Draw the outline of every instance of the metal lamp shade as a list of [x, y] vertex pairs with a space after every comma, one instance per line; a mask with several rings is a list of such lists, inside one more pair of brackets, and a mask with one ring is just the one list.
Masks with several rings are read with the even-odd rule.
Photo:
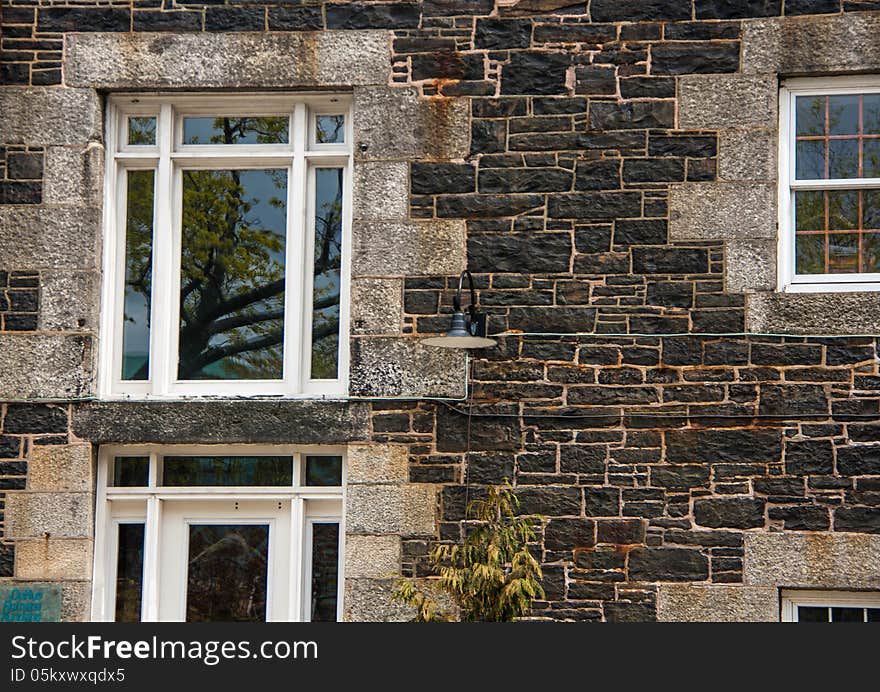
[[470, 331], [467, 318], [463, 312], [457, 311], [453, 313], [452, 322], [449, 331], [443, 336], [429, 338], [423, 340], [423, 344], [444, 348], [473, 349], [493, 346], [497, 343], [492, 339], [475, 335]]

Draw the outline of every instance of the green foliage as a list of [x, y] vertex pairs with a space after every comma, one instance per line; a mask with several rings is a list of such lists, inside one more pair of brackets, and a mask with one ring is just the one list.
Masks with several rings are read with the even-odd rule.
[[[490, 487], [486, 500], [478, 500], [468, 504], [467, 515], [479, 522], [460, 545], [439, 544], [431, 552], [429, 558], [437, 577], [434, 583], [457, 605], [462, 621], [510, 622], [527, 614], [534, 600], [544, 597], [540, 564], [526, 546], [535, 539], [533, 520], [513, 515], [519, 501], [507, 485], [499, 487]], [[417, 609], [415, 621], [422, 622], [453, 620], [452, 613], [442, 610], [434, 598], [420, 590], [411, 579], [402, 579], [397, 586], [392, 598]]]

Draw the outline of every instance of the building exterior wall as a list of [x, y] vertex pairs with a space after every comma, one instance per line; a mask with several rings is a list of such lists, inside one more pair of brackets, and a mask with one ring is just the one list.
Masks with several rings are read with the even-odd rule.
[[[880, 68], [880, 4], [845, 0], [730, 2], [723, 0], [506, 0], [228, 5], [143, 2], [39, 7], [3, 0], [0, 93], [0, 484], [3, 508], [0, 577], [6, 583], [62, 583], [65, 620], [89, 618], [97, 447], [113, 443], [228, 443], [329, 444], [347, 446], [345, 616], [353, 620], [406, 619], [409, 613], [387, 600], [396, 574], [423, 576], [430, 542], [463, 537], [466, 501], [507, 478], [515, 485], [523, 513], [538, 515], [547, 600], [536, 604], [535, 617], [563, 620], [777, 620], [780, 588], [880, 589], [880, 385], [877, 293], [793, 294], [776, 291], [778, 94], [781, 77], [867, 73]], [[354, 192], [349, 397], [343, 400], [96, 401], [102, 267], [104, 97], [116, 91], [234, 91], [334, 89], [354, 93]], [[465, 356], [423, 346], [419, 337], [446, 330], [458, 272], [471, 269], [499, 346]]]

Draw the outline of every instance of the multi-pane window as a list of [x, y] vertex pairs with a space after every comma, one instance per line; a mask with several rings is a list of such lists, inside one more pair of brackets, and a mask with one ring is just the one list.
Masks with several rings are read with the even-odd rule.
[[814, 622], [837, 623], [860, 622], [880, 622], [880, 593], [876, 592], [799, 591], [787, 591], [782, 593], [782, 620], [789, 622]]
[[238, 621], [336, 621], [341, 613], [342, 495], [344, 465], [340, 450], [278, 447], [124, 447], [102, 448], [99, 457], [93, 619], [100, 621]]
[[833, 80], [791, 80], [782, 91], [782, 134], [785, 154], [782, 158], [780, 287], [790, 290], [836, 289], [851, 290], [880, 281], [880, 82], [875, 83]]
[[348, 99], [332, 96], [308, 98], [265, 95], [197, 97], [115, 96], [108, 107], [108, 160], [105, 313], [105, 346], [102, 359], [102, 395], [130, 396], [302, 394], [344, 394], [346, 374], [347, 282], [350, 193], [350, 120]]

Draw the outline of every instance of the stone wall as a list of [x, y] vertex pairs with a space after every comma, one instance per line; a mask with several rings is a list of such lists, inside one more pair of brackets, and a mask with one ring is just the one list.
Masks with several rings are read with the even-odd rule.
[[[424, 558], [433, 540], [459, 540], [466, 529], [465, 504], [485, 486], [511, 479], [525, 513], [541, 515], [540, 545], [547, 595], [536, 616], [569, 620], [777, 619], [779, 587], [877, 588], [875, 534], [880, 534], [880, 392], [877, 294], [798, 295], [775, 293], [777, 97], [780, 77], [867, 72], [880, 68], [880, 4], [853, 0], [589, 0], [505, 0], [225, 5], [191, 2], [34, 7], [2, 0], [0, 120], [0, 278], [0, 399], [5, 399], [0, 452], [8, 514], [0, 570], [21, 579], [64, 580], [91, 550], [87, 531], [37, 527], [41, 509], [87, 496], [83, 448], [114, 442], [328, 442], [349, 444], [346, 612], [350, 619], [402, 619], [407, 614], [387, 603], [393, 573], [425, 575]], [[352, 254], [351, 402], [92, 403], [98, 333], [102, 143], [99, 89], [319, 88], [348, 89], [354, 93], [356, 202]], [[457, 273], [467, 262], [500, 345], [465, 360], [419, 345], [419, 337], [446, 329]], [[39, 485], [45, 465], [66, 468], [83, 486]], [[20, 292], [39, 296], [34, 310], [13, 310], [10, 295]]]

